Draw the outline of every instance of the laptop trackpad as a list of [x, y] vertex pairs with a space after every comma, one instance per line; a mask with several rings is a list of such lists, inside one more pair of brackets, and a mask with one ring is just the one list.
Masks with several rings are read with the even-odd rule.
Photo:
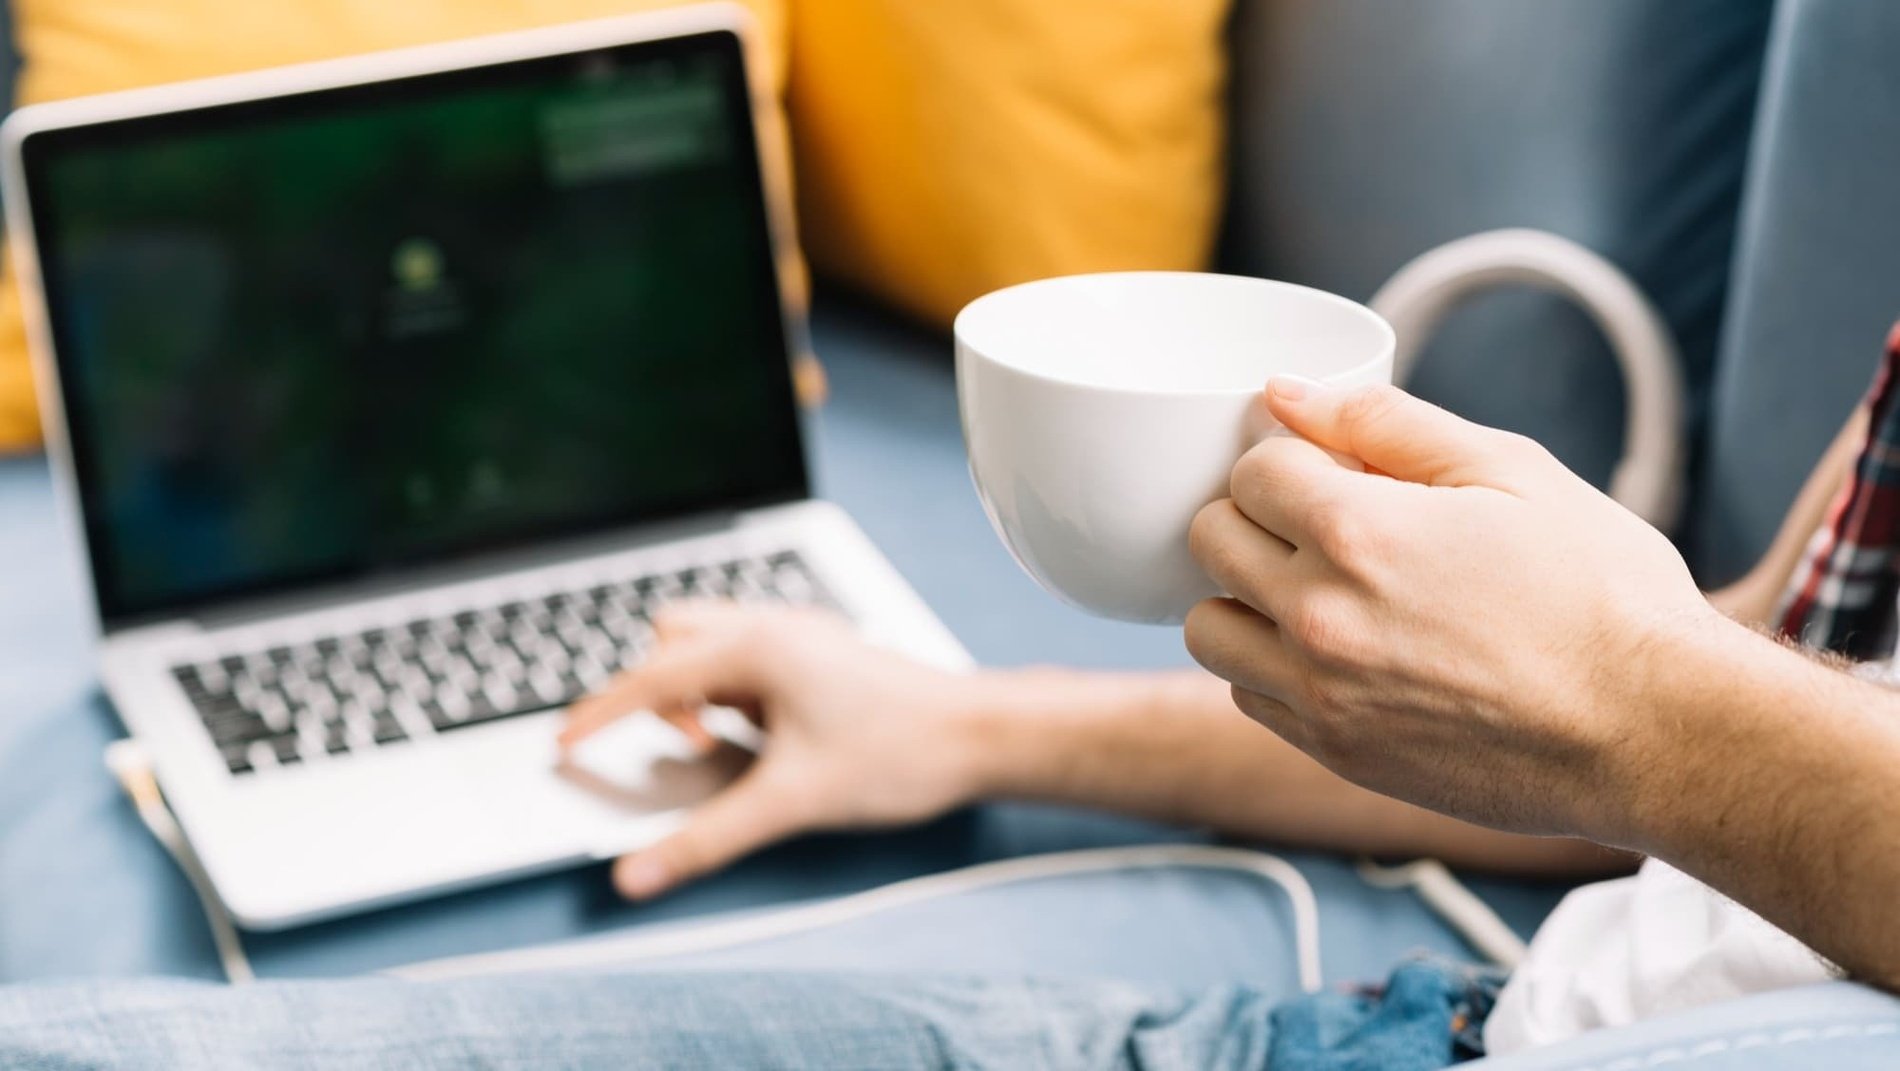
[[680, 732], [650, 714], [636, 714], [611, 724], [581, 743], [555, 768], [558, 775], [593, 795], [624, 810], [637, 813], [667, 811], [697, 803], [730, 782], [752, 761], [753, 752], [724, 739], [710, 752], [700, 755]]

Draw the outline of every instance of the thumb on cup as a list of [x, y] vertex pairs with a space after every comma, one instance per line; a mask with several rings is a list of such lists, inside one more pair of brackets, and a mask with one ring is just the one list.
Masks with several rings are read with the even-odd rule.
[[1269, 381], [1265, 394], [1268, 410], [1285, 428], [1335, 454], [1354, 459], [1356, 468], [1369, 468], [1401, 480], [1425, 484], [1472, 483], [1493, 457], [1496, 432], [1465, 420], [1393, 386], [1383, 384], [1339, 389], [1298, 376], [1277, 376]]

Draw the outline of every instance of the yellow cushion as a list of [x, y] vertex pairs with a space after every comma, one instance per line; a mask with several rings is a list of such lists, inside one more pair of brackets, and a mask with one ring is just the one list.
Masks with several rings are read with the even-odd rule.
[[[221, 0], [14, 0], [16, 39], [24, 62], [17, 94], [23, 104], [463, 37], [671, 6], [681, 0]], [[31, 393], [19, 299], [9, 278], [0, 297], [0, 449], [27, 447], [38, 440], [39, 428]], [[769, 83], [782, 87], [785, 56], [785, 22], [781, 0], [745, 0], [760, 20]], [[768, 115], [761, 131], [769, 144], [783, 138], [778, 118]]]
[[1222, 193], [1223, 32], [1229, 0], [793, 0], [790, 100], [805, 251], [815, 267], [942, 324], [969, 300], [993, 288], [1044, 276], [1099, 270], [1204, 268], [1209, 257]]

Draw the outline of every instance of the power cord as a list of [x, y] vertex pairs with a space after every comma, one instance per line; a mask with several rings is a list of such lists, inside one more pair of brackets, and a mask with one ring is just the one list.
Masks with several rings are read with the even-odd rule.
[[1307, 993], [1322, 989], [1317, 902], [1309, 882], [1290, 864], [1274, 855], [1246, 849], [1197, 845], [1156, 845], [1148, 846], [1077, 850], [1014, 858], [906, 880], [831, 900], [733, 919], [720, 919], [525, 949], [436, 960], [396, 969], [387, 973], [411, 979], [440, 979], [522, 972], [615, 967], [639, 961], [708, 952], [827, 928], [903, 906], [1022, 882], [1113, 871], [1172, 868], [1228, 870], [1248, 873], [1281, 887], [1292, 907], [1299, 983]]
[[[1323, 987], [1317, 900], [1309, 883], [1289, 862], [1268, 853], [1235, 847], [1175, 844], [1076, 850], [1002, 860], [902, 881], [834, 899], [735, 918], [719, 918], [517, 950], [440, 959], [392, 969], [387, 974], [419, 981], [521, 972], [617, 967], [640, 961], [714, 951], [831, 927], [903, 906], [1028, 881], [1130, 870], [1189, 868], [1247, 873], [1283, 890], [1292, 911], [1298, 979], [1303, 990], [1314, 993]], [[132, 740], [121, 740], [107, 747], [105, 762], [134, 804], [139, 819], [182, 870], [202, 905], [225, 977], [234, 985], [250, 984], [256, 977], [235, 925], [166, 802], [144, 751]], [[1414, 888], [1422, 900], [1483, 955], [1502, 966], [1516, 966], [1526, 946], [1492, 910], [1437, 861], [1425, 860], [1389, 869], [1365, 860], [1359, 866], [1360, 878], [1381, 889]]]
[[197, 895], [206, 917], [223, 972], [230, 983], [243, 986], [256, 980], [234, 922], [216, 893], [213, 884], [164, 799], [147, 755], [133, 740], [123, 739], [108, 745], [104, 756], [106, 764], [130, 799], [141, 822], [178, 865]]

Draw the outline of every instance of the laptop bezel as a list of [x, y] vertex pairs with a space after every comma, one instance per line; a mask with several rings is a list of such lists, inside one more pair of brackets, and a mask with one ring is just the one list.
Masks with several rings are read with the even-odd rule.
[[[520, 540], [455, 559], [415, 563], [414, 567], [299, 580], [187, 601], [154, 611], [114, 612], [105, 603], [95, 556], [99, 550], [89, 521], [41, 268], [27, 162], [36, 134], [169, 116], [209, 108], [359, 87], [384, 82], [719, 33], [735, 36], [745, 64], [753, 146], [766, 217], [765, 236], [780, 317], [787, 376], [807, 334], [787, 253], [792, 236], [787, 168], [767, 134], [774, 101], [762, 75], [753, 17], [740, 5], [717, 2], [413, 47], [23, 107], [0, 126], [0, 183], [4, 184], [9, 247], [22, 305], [59, 506], [68, 534], [78, 542], [97, 632], [107, 636], [164, 622], [227, 614], [234, 606], [316, 605], [409, 585], [413, 578], [480, 572], [485, 558], [517, 562], [539, 542], [597, 545], [650, 529], [669, 531], [693, 524], [691, 512], [654, 518], [616, 529], [611, 524], [536, 540]], [[729, 517], [739, 510], [810, 498], [810, 469], [800, 408], [789, 404], [798, 442], [795, 485], [764, 501], [727, 503], [717, 511]]]

